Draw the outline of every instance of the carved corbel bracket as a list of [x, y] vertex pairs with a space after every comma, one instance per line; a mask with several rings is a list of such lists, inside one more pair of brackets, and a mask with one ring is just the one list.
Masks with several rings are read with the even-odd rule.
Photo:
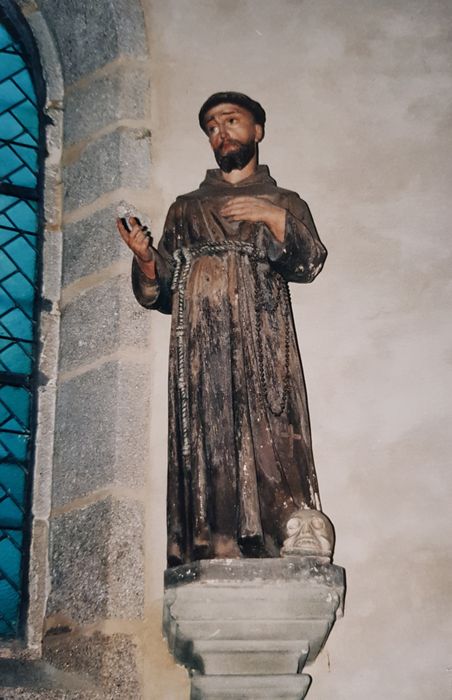
[[167, 570], [165, 574], [165, 591], [163, 629], [170, 649], [178, 662], [186, 666], [192, 676], [190, 700], [284, 700], [299, 700], [305, 697], [311, 681], [310, 676], [302, 673], [305, 663], [313, 662], [324, 644], [337, 617], [342, 616], [345, 588], [345, 572], [341, 567], [328, 563], [322, 563], [314, 557], [285, 556], [281, 559], [227, 559], [205, 560]]

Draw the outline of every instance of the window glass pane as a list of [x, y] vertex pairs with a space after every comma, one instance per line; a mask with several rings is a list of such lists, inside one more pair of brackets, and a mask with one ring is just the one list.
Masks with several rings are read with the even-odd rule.
[[33, 432], [34, 388], [34, 367], [36, 344], [36, 298], [38, 290], [40, 240], [38, 223], [41, 207], [37, 185], [40, 165], [40, 119], [35, 91], [26, 55], [4, 25], [0, 24], [0, 636], [16, 636], [19, 632], [27, 551], [23, 551], [29, 525], [29, 496]]
[[3, 463], [0, 478], [0, 521], [6, 526], [13, 528], [20, 528], [25, 514], [24, 501], [25, 503], [26, 471], [22, 468], [13, 464]]
[[[22, 340], [19, 342], [4, 335], [0, 335], [0, 372], [8, 372], [16, 374], [30, 374], [32, 369], [34, 344], [30, 341]], [[0, 323], [0, 334], [5, 332]]]
[[2, 431], [4, 432], [0, 432], [0, 459], [2, 463], [1, 469], [6, 464], [15, 464], [24, 466], [27, 466], [29, 439], [29, 435], [25, 433]]
[[21, 387], [4, 385], [0, 387], [0, 431], [4, 431], [24, 433], [28, 432], [30, 427], [30, 401], [31, 393], [27, 388]]
[[40, 239], [36, 236], [37, 222], [37, 203], [29, 200], [22, 200], [16, 197], [0, 194], [0, 371], [29, 374], [32, 368], [34, 323], [34, 305], [37, 277], [37, 247]]
[[21, 567], [23, 536], [22, 532], [0, 527], [0, 560], [1, 564], [0, 571], [0, 635], [11, 636], [16, 633], [21, 597], [20, 595], [21, 579]]
[[15, 44], [5, 28], [1, 26], [0, 37], [0, 180], [7, 183], [30, 188], [36, 187], [38, 167], [39, 118], [37, 108], [36, 95], [26, 63], [20, 52], [20, 48]]
[[22, 231], [28, 233], [35, 234], [37, 222], [37, 203], [32, 201], [19, 199], [18, 197], [8, 196], [0, 193], [0, 230], [2, 237], [7, 238], [7, 234], [12, 231], [14, 233]]

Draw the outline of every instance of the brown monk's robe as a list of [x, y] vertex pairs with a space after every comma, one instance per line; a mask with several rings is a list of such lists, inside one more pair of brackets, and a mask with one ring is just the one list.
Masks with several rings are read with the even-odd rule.
[[[215, 556], [212, 547], [214, 535], [226, 535], [238, 543], [244, 556], [277, 556], [285, 535], [285, 525], [292, 512], [302, 507], [321, 509], [311, 447], [310, 427], [302, 368], [291, 313], [280, 290], [282, 281], [311, 282], [321, 269], [327, 253], [318, 236], [308, 208], [296, 193], [277, 187], [266, 166], [259, 166], [254, 174], [235, 185], [225, 182], [219, 170], [210, 170], [197, 191], [178, 197], [169, 210], [157, 257], [158, 281], [149, 281], [134, 261], [132, 274], [133, 290], [140, 305], [173, 314], [170, 347], [169, 390], [169, 450], [167, 512], [169, 566]], [[265, 254], [265, 260], [257, 263], [258, 295], [251, 257], [232, 251], [194, 257], [187, 277], [184, 312], [184, 345], [187, 370], [190, 455], [185, 466], [182, 454], [181, 400], [177, 381], [176, 327], [179, 291], [171, 291], [175, 248], [229, 240], [252, 242]], [[232, 196], [263, 196], [287, 210], [285, 240], [280, 244], [263, 223], [227, 221], [218, 211]], [[283, 396], [287, 368], [291, 373], [285, 410], [278, 416]], [[257, 334], [260, 334], [263, 362], [259, 363]], [[288, 327], [288, 369], [285, 346]]]

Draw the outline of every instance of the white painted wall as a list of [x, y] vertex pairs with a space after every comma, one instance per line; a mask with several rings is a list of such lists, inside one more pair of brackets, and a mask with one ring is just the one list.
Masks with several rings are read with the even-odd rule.
[[[309, 393], [316, 461], [324, 510], [336, 524], [337, 536], [336, 562], [347, 569], [348, 587], [345, 618], [336, 625], [326, 649], [311, 670], [314, 680], [309, 700], [447, 700], [452, 697], [451, 546], [449, 494], [452, 486], [450, 405], [452, 348], [451, 312], [450, 193], [452, 184], [451, 131], [452, 73], [451, 2], [444, 0], [144, 0], [152, 49], [153, 214], [154, 234], [158, 240], [167, 207], [178, 193], [194, 189], [214, 162], [206, 140], [197, 123], [197, 110], [208, 95], [223, 88], [244, 91], [263, 103], [269, 117], [261, 157], [281, 185], [297, 190], [308, 202], [330, 255], [324, 270], [312, 286], [292, 286], [295, 314]], [[153, 313], [154, 352], [153, 449], [150, 535], [154, 544], [148, 596], [151, 602], [161, 597], [161, 571], [164, 567], [166, 386], [168, 319]], [[155, 698], [174, 700], [189, 697], [183, 674], [167, 661], [165, 677]]]

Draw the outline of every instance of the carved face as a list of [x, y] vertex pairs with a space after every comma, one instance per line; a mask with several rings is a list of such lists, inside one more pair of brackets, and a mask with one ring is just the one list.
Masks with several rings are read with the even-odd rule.
[[[287, 523], [287, 531], [292, 543], [292, 547], [302, 554], [310, 555], [331, 556], [334, 545], [334, 533], [332, 525], [326, 516], [319, 511], [313, 510], [300, 510]], [[295, 528], [295, 523], [298, 523], [298, 534]]]
[[243, 169], [256, 153], [256, 145], [263, 137], [263, 128], [255, 122], [254, 117], [249, 111], [237, 105], [226, 103], [215, 106], [206, 113], [205, 120], [205, 126], [211, 147], [214, 151], [216, 159], [221, 169], [229, 172], [233, 169]]

